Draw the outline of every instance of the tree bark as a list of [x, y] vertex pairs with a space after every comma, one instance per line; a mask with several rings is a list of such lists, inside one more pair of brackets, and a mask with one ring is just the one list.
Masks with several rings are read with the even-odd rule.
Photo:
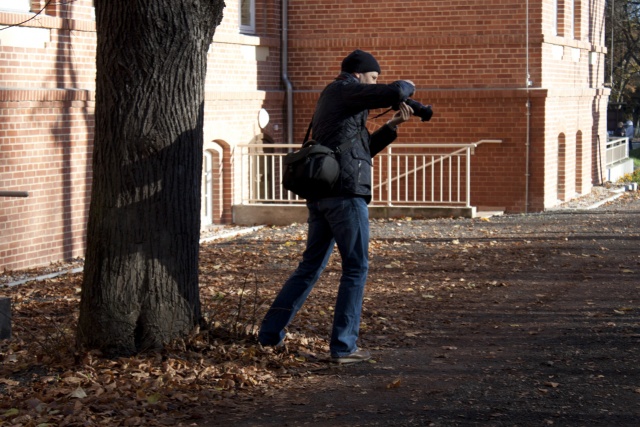
[[92, 190], [88, 227], [87, 245], [78, 330], [78, 342], [85, 348], [100, 349], [107, 355], [126, 355], [160, 346], [192, 329], [201, 317], [198, 278], [200, 211], [200, 189], [202, 162], [204, 93], [208, 50], [216, 27], [220, 24], [224, 2], [220, 0], [158, 0], [151, 2], [136, 0], [96, 0], [97, 51], [96, 102]]

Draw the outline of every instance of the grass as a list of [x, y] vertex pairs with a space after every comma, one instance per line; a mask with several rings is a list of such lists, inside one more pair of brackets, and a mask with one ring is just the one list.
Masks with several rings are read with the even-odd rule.
[[630, 151], [629, 153], [629, 157], [633, 159], [634, 163], [634, 170], [639, 169], [640, 167], [640, 148], [636, 148], [636, 149]]

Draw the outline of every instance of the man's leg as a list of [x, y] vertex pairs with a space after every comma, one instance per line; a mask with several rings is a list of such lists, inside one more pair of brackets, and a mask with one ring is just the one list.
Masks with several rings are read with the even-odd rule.
[[335, 309], [332, 335], [330, 345], [331, 355], [335, 357], [347, 356], [357, 350], [356, 342], [358, 338], [364, 290], [368, 269], [369, 220], [368, 215], [368, 208], [365, 200], [357, 197], [344, 198], [340, 206], [334, 206], [331, 211], [326, 211], [325, 216], [331, 224], [333, 234], [342, 258], [342, 271]]
[[307, 246], [303, 254], [303, 258], [294, 272], [285, 283], [263, 320], [258, 337], [259, 342], [263, 345], [276, 345], [281, 342], [285, 335], [284, 328], [291, 322], [311, 291], [325, 267], [331, 254], [334, 242], [329, 224], [317, 208], [317, 202], [308, 202], [309, 212]]

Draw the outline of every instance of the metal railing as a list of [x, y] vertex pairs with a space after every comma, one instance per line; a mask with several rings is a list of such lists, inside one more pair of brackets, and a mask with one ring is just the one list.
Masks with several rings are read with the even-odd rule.
[[606, 167], [610, 166], [629, 157], [629, 141], [628, 137], [615, 137], [613, 138], [609, 138], [606, 145], [605, 164]]
[[0, 190], [0, 197], [29, 197], [29, 193], [25, 191], [12, 191]]
[[[372, 185], [372, 205], [385, 206], [470, 206], [471, 170], [471, 157], [481, 143], [501, 143], [501, 140], [482, 140], [471, 144], [393, 144], [374, 158]], [[283, 171], [283, 158], [292, 148], [290, 144], [249, 144], [236, 146], [236, 165], [240, 165], [241, 203], [248, 205], [264, 204], [301, 203], [306, 202], [283, 188], [280, 184]]]
[[477, 144], [430, 144], [420, 145], [399, 144], [392, 146], [374, 158], [373, 194], [372, 205], [401, 206], [417, 205], [421, 206], [438, 205], [470, 206], [471, 156]]

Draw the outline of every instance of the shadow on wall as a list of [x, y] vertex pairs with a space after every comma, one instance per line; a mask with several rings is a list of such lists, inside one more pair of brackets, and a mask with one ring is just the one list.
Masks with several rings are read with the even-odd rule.
[[[63, 238], [63, 256], [66, 261], [73, 257], [74, 247], [74, 222], [85, 215], [74, 215], [72, 206], [75, 202], [73, 190], [75, 184], [72, 177], [73, 163], [73, 143], [71, 133], [75, 113], [73, 107], [74, 101], [68, 99], [63, 102], [62, 109], [58, 116], [57, 122], [51, 131], [55, 144], [60, 148], [62, 155], [62, 163], [60, 172], [62, 191], [61, 195], [63, 226], [62, 234]], [[72, 45], [72, 31], [65, 29], [52, 30], [55, 36], [54, 42], [57, 47], [55, 65], [57, 71], [56, 76], [56, 88], [62, 88], [81, 89], [74, 59], [74, 51]], [[82, 100], [83, 104], [81, 116], [84, 122], [84, 127], [87, 131], [86, 152], [87, 165], [85, 165], [86, 175], [82, 184], [88, 186], [91, 181], [91, 172], [92, 166], [89, 162], [91, 158], [93, 128], [92, 121], [94, 112], [88, 108], [89, 97]], [[47, 9], [47, 13], [63, 19], [73, 17], [74, 2], [56, 4]], [[83, 203], [88, 204], [90, 197], [86, 194], [82, 194]]]

